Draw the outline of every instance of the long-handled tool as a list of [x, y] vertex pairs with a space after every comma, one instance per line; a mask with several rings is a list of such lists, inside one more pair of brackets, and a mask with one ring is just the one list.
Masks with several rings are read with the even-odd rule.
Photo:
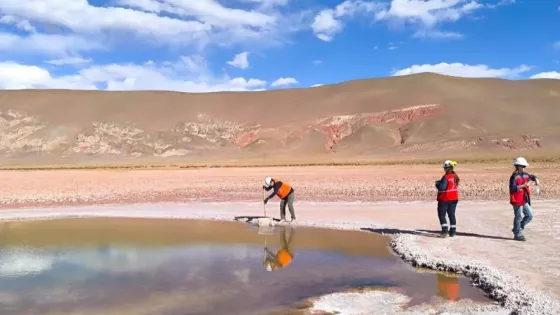
[[267, 216], [266, 209], [266, 204], [264, 203], [265, 197], [265, 191], [263, 188], [263, 203], [264, 217], [262, 218], [258, 218], [258, 226], [274, 226], [274, 220], [271, 218]]
[[265, 197], [265, 191], [263, 188], [263, 208], [264, 216], [267, 217], [266, 208], [266, 203], [264, 203]]

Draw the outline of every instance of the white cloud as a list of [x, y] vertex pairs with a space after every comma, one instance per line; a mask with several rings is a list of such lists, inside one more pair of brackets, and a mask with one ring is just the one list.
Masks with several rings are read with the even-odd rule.
[[2, 0], [0, 15], [11, 23], [28, 23], [30, 27], [47, 26], [51, 28], [58, 27], [60, 31], [67, 31], [86, 36], [91, 40], [119, 42], [118, 38], [127, 35], [126, 39], [144, 39], [147, 44], [171, 44], [175, 46], [185, 46], [200, 49], [210, 44], [225, 45], [235, 43], [251, 44], [266, 43], [275, 43], [283, 40], [283, 35], [300, 30], [295, 25], [295, 21], [279, 12], [276, 7], [286, 4], [286, 0], [245, 1], [253, 8], [243, 9], [226, 7], [216, 0], [199, 0], [195, 1], [177, 0], [110, 0], [110, 6], [94, 6], [86, 0]]
[[203, 58], [199, 56], [190, 56], [181, 58], [174, 62], [157, 63], [147, 62], [141, 65], [137, 64], [118, 64], [96, 65], [84, 68], [69, 75], [55, 76], [46, 69], [32, 65], [25, 65], [12, 62], [6, 62], [0, 63], [0, 89], [29, 89], [33, 88], [44, 89], [56, 88], [71, 89], [96, 89], [103, 87], [108, 90], [169, 90], [187, 92], [243, 91], [262, 90], [266, 87], [267, 81], [253, 78], [248, 79], [240, 77], [232, 78], [226, 75], [217, 77], [210, 73]]
[[86, 59], [79, 57], [70, 57], [66, 58], [56, 59], [46, 61], [46, 63], [59, 66], [68, 65], [79, 65], [86, 64], [92, 62], [92, 59]]
[[271, 86], [274, 87], [285, 86], [297, 84], [299, 82], [294, 78], [290, 77], [286, 78], [285, 77], [281, 77], [272, 83]]
[[464, 37], [465, 36], [461, 34], [456, 32], [452, 32], [440, 31], [433, 29], [423, 29], [418, 31], [413, 34], [413, 37], [418, 38], [442, 39], [460, 39]]
[[332, 40], [334, 35], [342, 30], [343, 27], [341, 22], [335, 19], [333, 10], [323, 10], [316, 16], [312, 26], [314, 32], [319, 39], [327, 42]]
[[0, 89], [27, 89], [31, 88], [48, 89], [97, 89], [93, 84], [88, 83], [78, 76], [73, 76], [53, 77], [48, 70], [32, 65], [24, 65], [12, 62], [0, 62]]
[[559, 79], [560, 81], [560, 72], [556, 72], [552, 71], [550, 72], [543, 72], [535, 74], [530, 77], [532, 79]]
[[496, 7], [508, 5], [515, 4], [516, 1], [514, 0], [502, 0], [495, 4], [493, 4], [489, 3], [485, 5], [489, 8], [496, 8]]
[[9, 15], [5, 15], [5, 16], [0, 17], [0, 23], [3, 24], [12, 25], [18, 28], [19, 29], [29, 32], [34, 32], [36, 31], [35, 27], [32, 26], [28, 20], [24, 20], [14, 16]]
[[95, 41], [91, 41], [79, 36], [71, 35], [43, 34], [34, 33], [30, 35], [20, 36], [8, 33], [4, 33], [0, 32], [0, 51], [9, 52], [20, 54], [30, 53], [53, 56], [63, 56], [74, 55], [80, 52], [87, 51], [100, 50], [105, 49], [101, 44]]
[[289, 2], [289, 0], [238, 0], [241, 2], [250, 3], [254, 3], [259, 4], [261, 9], [269, 9], [267, 8], [286, 6]]
[[248, 54], [248, 52], [243, 52], [234, 56], [233, 60], [226, 62], [233, 67], [239, 68], [241, 69], [245, 69], [249, 67]]
[[399, 27], [411, 24], [415, 29], [414, 37], [420, 38], [453, 39], [462, 38], [462, 35], [456, 32], [438, 30], [438, 25], [447, 22], [455, 22], [484, 8], [493, 8], [514, 3], [514, 0], [505, 0], [492, 4], [483, 4], [475, 0], [393, 0], [388, 2], [374, 1], [348, 0], [332, 9], [324, 9], [317, 14], [311, 26], [316, 37], [324, 41], [332, 41], [335, 35], [341, 32], [344, 28], [343, 19], [353, 17], [358, 14], [366, 15], [373, 21], [386, 21], [393, 27]]
[[87, 0], [29, 0], [25, 1], [13, 0], [2, 0], [1, 12], [37, 22], [47, 23], [68, 28], [75, 32], [89, 32], [94, 33], [107, 30], [118, 31], [126, 31], [142, 35], [160, 36], [169, 37], [173, 36], [178, 37], [182, 40], [197, 38], [211, 29], [210, 25], [197, 21], [186, 21], [164, 17], [144, 12], [116, 7], [98, 7], [90, 5]]
[[393, 0], [389, 9], [379, 12], [378, 19], [395, 19], [414, 24], [419, 23], [423, 24], [423, 27], [432, 28], [437, 24], [446, 21], [457, 21], [462, 17], [484, 7], [483, 5], [475, 1], [455, 0]]
[[353, 16], [358, 13], [365, 14], [373, 12], [384, 5], [376, 2], [368, 2], [360, 0], [348, 0], [336, 6], [334, 9], [325, 9], [319, 12], [315, 17], [311, 26], [313, 31], [317, 38], [324, 41], [332, 41], [335, 35], [342, 31], [344, 27], [343, 23], [341, 19]]
[[310, 87], [319, 87], [325, 85], [323, 84], [315, 84]]
[[494, 69], [482, 64], [476, 65], [471, 65], [459, 63], [440, 63], [438, 64], [432, 64], [414, 65], [408, 68], [396, 70], [392, 72], [392, 76], [397, 76], [428, 72], [436, 73], [453, 76], [464, 77], [515, 77], [522, 73], [527, 72], [533, 68], [530, 66], [524, 65], [514, 68], [504, 68]]
[[314, 60], [313, 63], [314, 65], [318, 65], [322, 64], [322, 60]]
[[[275, 17], [260, 12], [229, 8], [226, 8], [216, 1], [212, 0], [187, 1], [181, 0], [168, 0], [164, 1], [148, 0], [139, 1], [137, 0], [117, 0], [117, 4], [156, 13], [171, 13], [183, 17], [190, 18], [195, 17], [200, 21], [215, 26], [228, 27], [245, 26], [262, 27], [274, 23]], [[266, 3], [261, 1], [248, 1], [255, 3]]]

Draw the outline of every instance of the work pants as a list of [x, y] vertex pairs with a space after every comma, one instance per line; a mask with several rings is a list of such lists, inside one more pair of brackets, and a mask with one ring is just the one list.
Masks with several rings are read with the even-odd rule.
[[446, 218], [446, 213], [449, 218], [450, 229], [451, 233], [456, 231], [456, 218], [455, 214], [457, 205], [459, 200], [454, 201], [438, 201], [438, 216], [442, 230], [442, 232], [447, 233], [448, 231], [448, 226]]
[[286, 209], [286, 205], [288, 206], [292, 220], [295, 220], [296, 218], [295, 216], [293, 202], [294, 204], [294, 192], [291, 192], [291, 193], [280, 201], [280, 211], [281, 219], [285, 221]]
[[533, 217], [533, 211], [531, 207], [527, 202], [522, 206], [517, 206], [513, 205], [514, 215], [513, 226], [513, 230], [514, 236], [519, 236], [524, 228], [528, 223], [532, 221]]

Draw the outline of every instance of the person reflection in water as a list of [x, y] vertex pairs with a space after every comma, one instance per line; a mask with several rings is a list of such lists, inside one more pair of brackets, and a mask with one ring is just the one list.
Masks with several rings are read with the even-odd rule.
[[280, 232], [280, 236], [281, 248], [275, 253], [271, 252], [265, 244], [265, 257], [263, 263], [267, 271], [274, 271], [279, 270], [284, 268], [291, 263], [294, 257], [293, 247], [292, 246], [294, 231], [293, 227], [288, 228], [290, 229], [289, 237], [286, 239], [286, 227], [281, 227]]
[[439, 296], [450, 301], [457, 301], [459, 298], [459, 280], [457, 277], [449, 276], [442, 274], [438, 273], [437, 276], [438, 296]]

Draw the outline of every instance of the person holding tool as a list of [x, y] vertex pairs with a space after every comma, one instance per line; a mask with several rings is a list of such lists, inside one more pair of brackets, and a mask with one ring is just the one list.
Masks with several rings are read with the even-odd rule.
[[285, 217], [286, 213], [286, 205], [288, 206], [290, 213], [292, 221], [296, 220], [293, 203], [294, 201], [294, 189], [288, 184], [284, 182], [274, 178], [270, 177], [266, 177], [264, 182], [263, 189], [267, 191], [274, 190], [271, 194], [263, 200], [264, 204], [266, 205], [268, 201], [274, 197], [274, 195], [278, 196], [281, 200], [280, 205], [280, 211], [281, 221], [286, 221]]

